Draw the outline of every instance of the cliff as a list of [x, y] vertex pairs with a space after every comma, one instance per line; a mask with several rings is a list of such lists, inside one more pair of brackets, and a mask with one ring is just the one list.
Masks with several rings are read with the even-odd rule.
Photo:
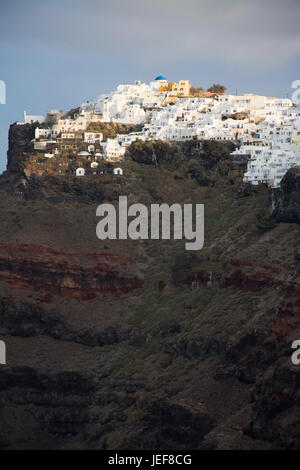
[[[73, 179], [25, 172], [33, 127], [11, 130], [8, 169], [0, 182], [0, 338], [7, 344], [7, 364], [1, 367], [0, 382], [1, 448], [98, 449], [299, 449], [299, 369], [291, 363], [291, 344], [300, 334], [300, 300], [299, 295], [300, 267], [297, 251], [300, 236], [297, 222], [297, 170], [290, 171], [284, 181], [275, 206], [293, 215], [286, 218], [279, 216], [270, 217], [270, 194], [265, 186], [244, 187], [238, 170], [232, 167], [228, 155], [228, 145], [187, 143], [167, 149], [159, 143], [154, 149], [158, 158], [155, 165], [152, 161], [153, 147], [133, 148], [133, 154], [122, 164], [124, 178], [108, 176], [97, 179]], [[95, 233], [97, 205], [103, 201], [114, 202], [125, 193], [131, 203], [205, 203], [205, 244], [203, 250], [195, 253], [186, 252], [182, 241], [152, 240], [98, 240]]]
[[9, 147], [7, 157], [7, 169], [9, 173], [13, 175], [18, 174], [22, 175], [22, 171], [25, 166], [26, 161], [25, 154], [33, 148], [32, 140], [35, 136], [35, 129], [38, 124], [37, 124], [32, 124], [20, 125], [14, 124], [10, 126], [9, 133]]
[[[128, 267], [130, 256], [125, 254], [89, 253], [77, 253], [68, 251], [64, 252], [48, 247], [36, 245], [13, 244], [1, 243], [0, 248], [0, 280], [11, 285], [17, 289], [31, 288], [49, 295], [58, 295], [64, 297], [84, 300], [94, 298], [98, 295], [114, 292], [114, 296], [141, 287], [142, 281], [136, 278], [128, 276]], [[123, 274], [127, 266], [127, 272]]]
[[300, 223], [300, 167], [294, 167], [289, 170], [284, 177], [280, 185], [279, 189], [273, 191], [272, 198], [272, 214], [274, 218], [279, 221], [286, 222], [293, 222]]

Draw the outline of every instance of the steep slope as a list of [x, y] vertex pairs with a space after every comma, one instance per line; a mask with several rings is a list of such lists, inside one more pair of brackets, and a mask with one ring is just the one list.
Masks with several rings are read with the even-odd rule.
[[[300, 436], [298, 387], [300, 372], [291, 362], [291, 342], [300, 336], [299, 307], [300, 263], [296, 254], [300, 237], [298, 224], [280, 222], [271, 218], [271, 195], [265, 187], [249, 188], [242, 185], [240, 169], [230, 163], [227, 145], [188, 143], [167, 149], [162, 144], [152, 147], [131, 148], [128, 158], [122, 165], [124, 177], [83, 178], [35, 177], [23, 170], [17, 175], [8, 171], [2, 178], [1, 194], [0, 275], [0, 336], [7, 344], [7, 366], [1, 366], [0, 383], [1, 448], [189, 449], [225, 449], [300, 448]], [[117, 202], [119, 195], [127, 195], [129, 203], [205, 203], [205, 246], [200, 252], [185, 252], [184, 241], [151, 240], [139, 241], [125, 240], [99, 241], [96, 236], [96, 206], [103, 201]], [[15, 147], [10, 147], [10, 158], [20, 161], [23, 155], [17, 142]], [[157, 157], [156, 165], [152, 164], [153, 150]]]

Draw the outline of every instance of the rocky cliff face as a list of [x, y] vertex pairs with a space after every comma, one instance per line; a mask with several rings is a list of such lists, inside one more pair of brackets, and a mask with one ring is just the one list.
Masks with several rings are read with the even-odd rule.
[[[49, 295], [53, 295], [84, 300], [92, 299], [99, 295], [112, 293], [117, 296], [141, 287], [142, 281], [129, 275], [128, 268], [130, 256], [125, 254], [86, 253], [64, 252], [48, 247], [35, 245], [13, 244], [1, 243], [0, 248], [0, 280], [11, 285], [17, 289], [31, 288]], [[127, 273], [121, 274], [127, 266]]]
[[300, 167], [294, 167], [287, 172], [282, 181], [279, 189], [273, 190], [272, 197], [272, 213], [273, 217], [279, 221], [286, 222], [291, 222], [300, 223]]
[[26, 160], [25, 156], [27, 152], [33, 149], [32, 140], [35, 136], [35, 129], [38, 125], [39, 124], [32, 124], [20, 125], [14, 124], [10, 126], [9, 135], [9, 146], [7, 158], [7, 169], [10, 175], [22, 175], [22, 170], [23, 172], [25, 166]]
[[[26, 448], [165, 449], [243, 449], [300, 448], [299, 411], [299, 369], [291, 363], [291, 342], [300, 338], [299, 305], [300, 264], [296, 255], [300, 239], [298, 224], [278, 221], [295, 221], [296, 217], [274, 220], [269, 217], [269, 194], [265, 187], [241, 189], [239, 171], [233, 174], [229, 163], [221, 148], [187, 149], [184, 158], [178, 157], [176, 169], [165, 161], [154, 166], [129, 161], [122, 164], [125, 177], [79, 182], [56, 177], [30, 177], [15, 171], [32, 136], [33, 128], [22, 126], [11, 133], [8, 171], [0, 182], [0, 337], [7, 345], [7, 364], [0, 369], [0, 446], [5, 449]], [[97, 204], [104, 200], [113, 202], [126, 193], [130, 202], [205, 203], [205, 247], [199, 253], [188, 253], [180, 241], [162, 241], [98, 240], [95, 233]], [[293, 170], [284, 182], [281, 195], [276, 201], [278, 208], [293, 208], [292, 215], [297, 213], [297, 170]], [[209, 151], [215, 154], [208, 162]]]

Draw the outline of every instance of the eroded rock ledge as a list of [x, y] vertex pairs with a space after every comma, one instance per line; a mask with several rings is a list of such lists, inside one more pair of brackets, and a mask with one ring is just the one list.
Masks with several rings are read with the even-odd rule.
[[120, 295], [142, 287], [142, 281], [135, 276], [123, 272], [130, 262], [130, 255], [124, 254], [90, 253], [77, 253], [69, 251], [62, 251], [45, 246], [21, 244], [0, 243], [0, 281], [7, 283], [18, 289], [32, 288], [38, 291], [70, 298], [85, 300], [92, 299], [99, 295], [108, 294]]

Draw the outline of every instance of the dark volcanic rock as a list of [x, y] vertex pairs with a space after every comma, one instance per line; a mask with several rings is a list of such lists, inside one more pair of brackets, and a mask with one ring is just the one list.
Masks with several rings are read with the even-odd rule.
[[294, 222], [300, 224], [300, 166], [289, 169], [282, 181], [279, 189], [274, 189], [272, 192], [272, 215], [277, 221], [286, 222]]
[[300, 449], [300, 402], [299, 391], [300, 377], [299, 370], [293, 370], [289, 365], [276, 368], [271, 376], [260, 382], [255, 386], [252, 396], [254, 402], [252, 420], [249, 426], [243, 431], [252, 437], [272, 442], [275, 448], [285, 448]]
[[131, 328], [117, 327], [110, 326], [98, 331], [94, 328], [88, 328], [74, 329], [67, 325], [60, 314], [55, 311], [47, 312], [39, 305], [28, 303], [16, 304], [11, 298], [0, 298], [0, 334], [6, 336], [8, 335], [26, 338], [44, 335], [60, 340], [73, 342], [93, 347], [97, 346], [112, 345], [135, 337], [135, 331]]
[[230, 346], [227, 350], [221, 365], [217, 370], [215, 375], [216, 379], [220, 379], [232, 376], [247, 384], [255, 383], [260, 376], [266, 371], [268, 367], [276, 361], [279, 357], [283, 357], [286, 353], [284, 346], [277, 341], [275, 337], [270, 336], [269, 332], [255, 331], [249, 331], [238, 341]]
[[164, 346], [164, 352], [171, 354], [173, 356], [182, 356], [190, 358], [196, 357], [200, 358], [204, 358], [214, 356], [220, 356], [222, 357], [225, 353], [227, 345], [223, 342], [209, 337], [197, 337], [191, 338], [187, 337], [183, 337], [177, 342], [166, 343]]
[[213, 429], [216, 424], [214, 420], [208, 413], [203, 410], [192, 408], [188, 404], [165, 401], [153, 401], [144, 405], [144, 431], [139, 434], [134, 438], [124, 440], [123, 445], [123, 449], [176, 449], [198, 449], [205, 436]]
[[33, 124], [20, 125], [14, 124], [10, 126], [9, 135], [9, 149], [7, 155], [8, 156], [7, 163], [7, 169], [10, 174], [22, 174], [24, 167], [25, 160], [23, 156], [23, 152], [25, 152], [32, 148], [31, 140], [34, 139], [35, 133], [35, 129], [38, 125], [38, 122]]

